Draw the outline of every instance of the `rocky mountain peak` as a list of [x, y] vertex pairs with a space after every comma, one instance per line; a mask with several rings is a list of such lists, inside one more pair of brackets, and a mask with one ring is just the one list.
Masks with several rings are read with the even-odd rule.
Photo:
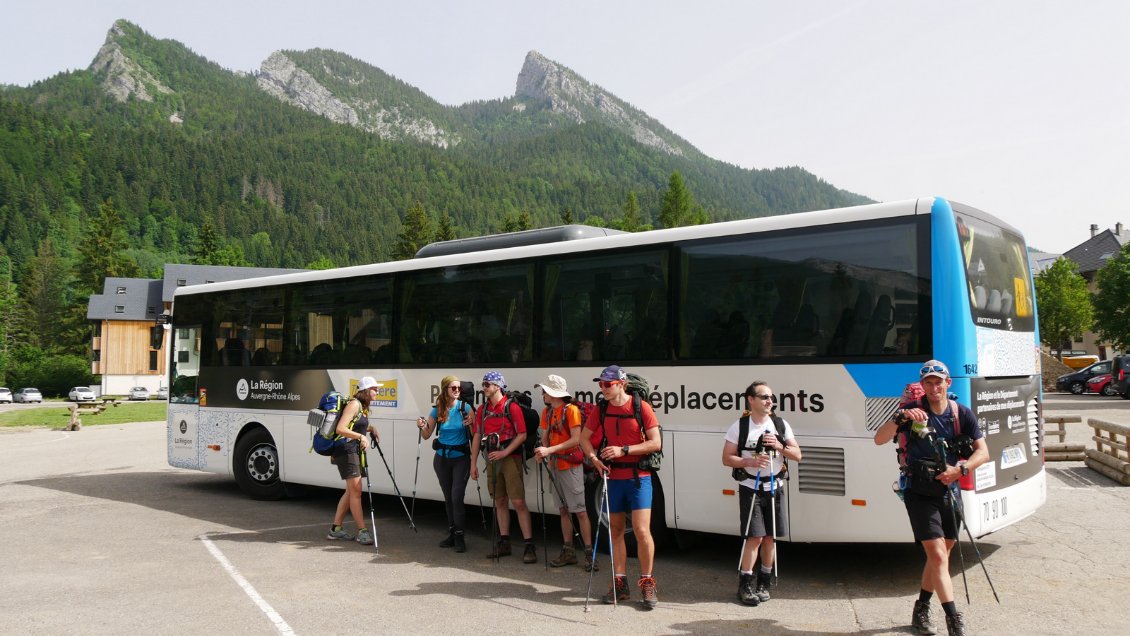
[[689, 145], [669, 131], [656, 121], [621, 100], [602, 88], [588, 81], [570, 69], [553, 61], [536, 51], [529, 51], [516, 82], [516, 97], [528, 99], [543, 104], [553, 112], [563, 115], [578, 123], [589, 121], [598, 121], [628, 133], [638, 142], [669, 154], [682, 156]]
[[135, 27], [123, 20], [117, 20], [109, 31], [104, 44], [100, 49], [88, 69], [100, 78], [101, 85], [106, 92], [117, 101], [124, 102], [131, 96], [142, 101], [153, 101], [153, 92], [169, 94], [174, 92], [128, 56], [119, 41], [127, 35], [126, 30]]

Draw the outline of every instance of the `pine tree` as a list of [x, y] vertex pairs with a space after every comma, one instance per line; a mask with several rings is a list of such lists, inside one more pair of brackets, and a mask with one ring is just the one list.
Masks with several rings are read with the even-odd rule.
[[20, 289], [19, 321], [27, 335], [27, 343], [45, 350], [57, 350], [65, 346], [62, 335], [67, 326], [65, 316], [73, 286], [67, 265], [57, 254], [51, 239], [44, 239], [40, 244], [35, 256], [30, 260], [21, 280]]
[[575, 223], [572, 211], [570, 207], [565, 206], [562, 211], [560, 217], [562, 224], [569, 225]]
[[418, 251], [432, 240], [431, 220], [421, 203], [417, 201], [406, 212], [396, 246], [393, 251], [393, 260], [403, 260], [413, 258]]
[[622, 207], [622, 216], [612, 222], [612, 226], [617, 229], [627, 232], [633, 232], [648, 231], [654, 228], [649, 224], [643, 224], [641, 216], [641, 210], [636, 195], [634, 191], [629, 191], [628, 196]]
[[135, 277], [140, 274], [136, 262], [123, 255], [129, 246], [126, 234], [122, 226], [122, 216], [109, 198], [100, 205], [98, 216], [91, 221], [86, 238], [79, 247], [80, 260], [76, 269], [78, 288], [81, 295], [87, 296], [101, 291], [104, 279], [108, 277]]
[[445, 241], [454, 240], [456, 237], [454, 230], [452, 226], [450, 216], [445, 209], [441, 214], [435, 236], [435, 241]]
[[679, 172], [674, 170], [669, 179], [668, 188], [664, 195], [660, 215], [660, 222], [663, 228], [679, 227], [691, 224], [695, 221], [695, 209], [696, 205]]
[[200, 228], [198, 236], [192, 252], [192, 259], [194, 264], [201, 265], [215, 265], [220, 248], [219, 239], [210, 219], [206, 218]]

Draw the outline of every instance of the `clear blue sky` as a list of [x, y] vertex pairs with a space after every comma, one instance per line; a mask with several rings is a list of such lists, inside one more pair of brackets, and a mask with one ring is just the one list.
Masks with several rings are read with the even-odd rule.
[[1092, 222], [1104, 229], [1129, 220], [1128, 205], [1118, 193], [1130, 168], [1130, 84], [1128, 80], [1130, 1], [951, 0], [842, 0], [709, 2], [610, 0], [431, 2], [256, 1], [10, 0], [2, 10], [6, 30], [0, 41], [0, 83], [25, 85], [65, 70], [88, 67], [115, 18], [130, 19], [155, 37], [174, 39], [227, 68], [252, 71], [275, 49], [331, 48], [365, 60], [448, 104], [510, 96], [526, 52], [537, 50], [648, 113], [712, 157], [751, 169], [799, 165], [841, 188], [886, 201], [939, 194], [987, 210], [1024, 231], [1033, 247], [1060, 253], [1087, 239]]

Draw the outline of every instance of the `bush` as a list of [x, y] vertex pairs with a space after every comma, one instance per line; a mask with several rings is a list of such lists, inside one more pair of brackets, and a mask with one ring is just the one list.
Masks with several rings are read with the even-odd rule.
[[48, 355], [33, 347], [22, 347], [13, 358], [12, 363], [7, 375], [10, 386], [16, 389], [29, 386], [38, 388], [45, 397], [61, 397], [66, 395], [72, 386], [89, 386], [93, 381], [89, 361], [83, 357], [74, 355]]

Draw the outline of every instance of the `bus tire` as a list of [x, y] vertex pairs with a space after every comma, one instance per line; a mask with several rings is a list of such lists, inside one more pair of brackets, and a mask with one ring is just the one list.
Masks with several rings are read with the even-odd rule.
[[243, 434], [235, 445], [233, 461], [233, 475], [238, 485], [243, 492], [254, 499], [261, 500], [278, 500], [286, 497], [286, 486], [281, 479], [281, 465], [279, 452], [273, 438], [266, 429], [256, 426]]
[[[609, 532], [606, 519], [602, 515], [600, 501], [602, 479], [594, 473], [586, 473], [585, 486], [586, 504], [594, 541], [598, 546], [598, 551], [609, 553]], [[670, 537], [670, 532], [666, 524], [665, 513], [665, 501], [662, 484], [657, 475], [653, 473], [652, 478], [653, 496], [651, 521], [650, 525], [653, 544], [657, 552], [665, 547]], [[625, 542], [628, 557], [633, 558], [637, 556], [637, 543], [631, 522], [630, 515], [626, 515]]]

